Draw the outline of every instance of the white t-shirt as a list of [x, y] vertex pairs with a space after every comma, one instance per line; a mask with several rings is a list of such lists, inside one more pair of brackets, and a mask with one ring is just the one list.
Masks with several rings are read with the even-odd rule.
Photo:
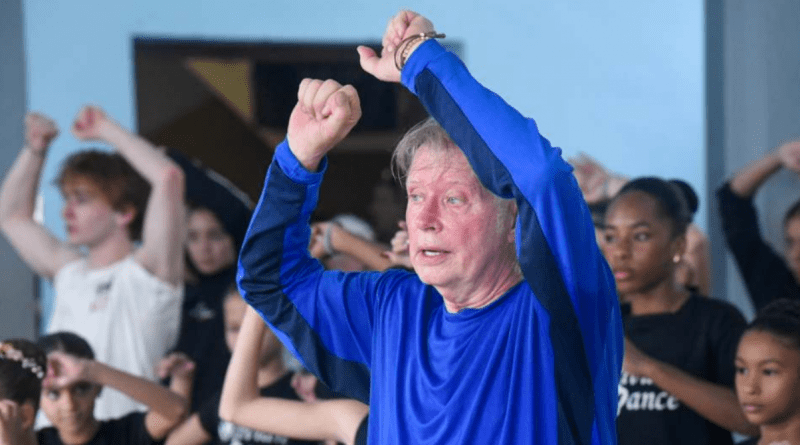
[[[96, 360], [132, 374], [155, 380], [155, 367], [160, 359], [174, 346], [178, 333], [183, 292], [183, 286], [165, 283], [145, 269], [131, 255], [119, 262], [102, 269], [89, 269], [85, 258], [69, 263], [58, 271], [54, 279], [55, 304], [48, 332], [67, 331], [73, 332], [86, 339], [94, 351]], [[112, 388], [104, 388], [95, 405], [95, 417], [101, 420], [120, 417], [134, 410], [143, 411], [145, 407]]]

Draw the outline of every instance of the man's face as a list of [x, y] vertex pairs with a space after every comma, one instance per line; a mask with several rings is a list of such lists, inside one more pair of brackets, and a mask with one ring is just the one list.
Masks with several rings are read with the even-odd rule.
[[514, 257], [514, 215], [501, 217], [500, 206], [509, 204], [502, 202], [481, 185], [463, 153], [456, 147], [449, 147], [445, 150], [436, 150], [424, 145], [417, 152], [410, 167], [407, 180], [408, 200], [406, 215], [409, 237], [409, 252], [412, 265], [422, 281], [435, 287], [450, 304], [447, 309], [463, 307], [464, 299], [476, 291], [484, 288], [498, 277], [509, 272], [510, 263], [506, 259]]
[[115, 211], [107, 201], [99, 187], [93, 181], [83, 178], [77, 178], [63, 185], [62, 190], [64, 201], [62, 212], [69, 241], [71, 245], [93, 247], [101, 243], [117, 230], [125, 230], [124, 222], [129, 220], [119, 212]]

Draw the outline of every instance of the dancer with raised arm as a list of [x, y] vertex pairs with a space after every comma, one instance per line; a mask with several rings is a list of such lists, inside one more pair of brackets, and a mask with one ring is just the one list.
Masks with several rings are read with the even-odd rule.
[[[58, 132], [53, 121], [40, 114], [29, 114], [26, 120], [26, 143], [0, 187], [0, 229], [25, 262], [42, 277], [53, 280], [56, 300], [47, 332], [66, 331], [74, 332], [85, 338], [96, 352], [98, 361], [138, 376], [154, 379], [156, 363], [176, 342], [181, 304], [183, 267], [184, 181], [181, 169], [147, 141], [125, 130], [96, 107], [87, 105], [78, 114], [71, 130], [80, 140], [96, 140], [114, 145], [116, 153], [89, 150], [76, 152], [65, 160], [56, 181], [64, 198], [63, 217], [69, 239], [62, 241], [33, 219], [34, 204], [41, 173], [49, 145]], [[96, 414], [99, 419], [119, 417], [144, 406], [115, 391], [104, 391], [98, 400]]]
[[345, 137], [361, 116], [356, 90], [332, 81], [303, 79], [290, 120], [287, 140], [278, 146], [240, 256], [239, 286], [245, 297], [314, 374], [333, 390], [370, 404], [368, 443], [453, 444], [457, 443], [570, 444], [616, 443], [615, 418], [623, 342], [620, 314], [613, 277], [596, 244], [591, 218], [570, 167], [530, 121], [474, 79], [459, 60], [436, 42], [432, 22], [414, 12], [402, 11], [391, 20], [384, 35], [382, 56], [360, 46], [361, 67], [382, 81], [401, 82], [419, 97], [434, 118], [409, 132], [397, 146], [395, 157], [408, 191], [407, 222], [411, 262], [417, 274], [402, 270], [347, 273], [325, 270], [307, 251], [310, 219], [326, 165], [325, 155]]

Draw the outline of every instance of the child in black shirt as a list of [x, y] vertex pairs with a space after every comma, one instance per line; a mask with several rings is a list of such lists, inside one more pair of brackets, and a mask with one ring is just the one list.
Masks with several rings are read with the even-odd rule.
[[[85, 445], [143, 445], [160, 444], [170, 430], [182, 420], [188, 409], [184, 398], [158, 384], [113, 368], [94, 360], [94, 354], [88, 343], [82, 338], [72, 333], [61, 332], [48, 335], [39, 339], [39, 344], [48, 355], [48, 374], [43, 384], [41, 400], [42, 410], [53, 425], [38, 431], [37, 436], [40, 445], [61, 445], [66, 443]], [[147, 413], [134, 412], [119, 418], [99, 422], [94, 416], [94, 403], [103, 386], [108, 386], [125, 394], [150, 408]], [[180, 380], [180, 376], [173, 375], [173, 382]]]
[[774, 302], [765, 307], [748, 327], [741, 339], [736, 358], [736, 391], [746, 418], [752, 423], [759, 426], [761, 437], [746, 442], [747, 445], [764, 444], [800, 444], [800, 301], [784, 299]]

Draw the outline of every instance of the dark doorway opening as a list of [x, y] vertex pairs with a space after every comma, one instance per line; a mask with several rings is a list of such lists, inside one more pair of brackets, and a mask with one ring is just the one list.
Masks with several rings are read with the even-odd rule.
[[381, 240], [388, 242], [404, 212], [402, 194], [389, 173], [391, 151], [396, 143], [409, 128], [426, 117], [427, 113], [415, 97], [400, 85], [382, 83], [360, 70], [355, 44], [253, 43], [165, 39], [157, 38], [138, 38], [134, 40], [137, 117], [140, 134], [158, 145], [169, 146], [197, 159], [233, 182], [255, 201], [259, 196], [265, 174], [275, 148], [284, 138], [289, 114], [295, 102], [298, 85], [302, 77], [333, 78], [340, 82], [353, 84], [359, 91], [364, 117], [348, 138], [329, 155], [329, 166], [315, 219], [326, 219], [341, 213], [355, 214], [374, 224]]

